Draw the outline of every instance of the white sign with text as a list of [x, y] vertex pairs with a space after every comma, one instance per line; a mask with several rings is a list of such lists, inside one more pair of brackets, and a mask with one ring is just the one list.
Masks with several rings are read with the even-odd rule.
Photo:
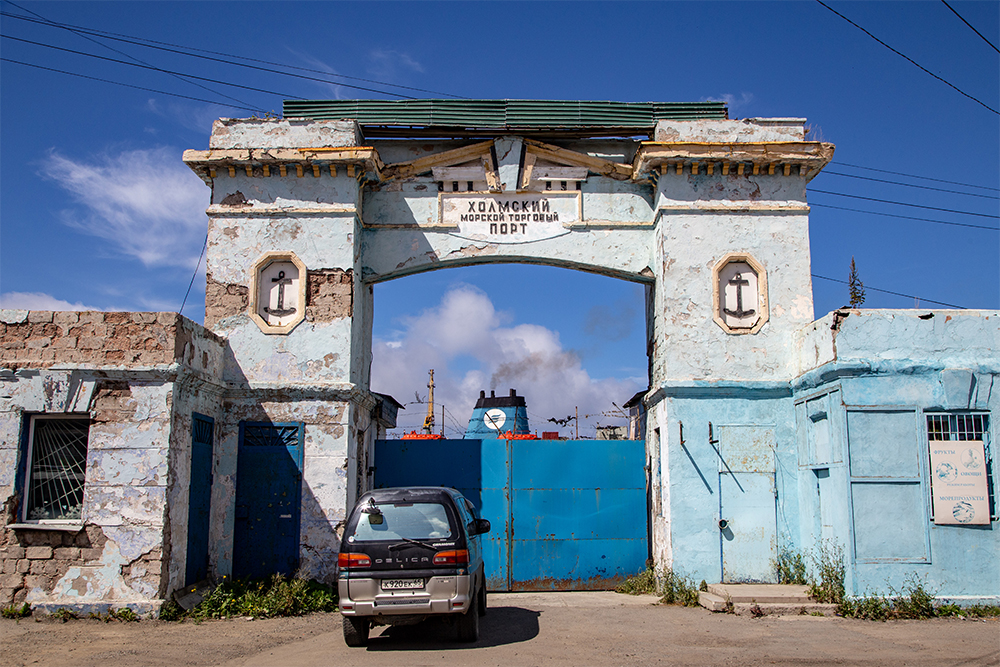
[[582, 218], [582, 201], [580, 191], [567, 192], [517, 193], [439, 193], [440, 224], [458, 228], [461, 235], [478, 240], [500, 241], [507, 242], [541, 240], [565, 233], [565, 225], [579, 222]]
[[990, 518], [984, 444], [982, 441], [964, 441], [952, 440], [940, 441], [930, 440], [930, 464], [931, 470], [934, 520], [935, 524], [983, 525], [990, 523]]

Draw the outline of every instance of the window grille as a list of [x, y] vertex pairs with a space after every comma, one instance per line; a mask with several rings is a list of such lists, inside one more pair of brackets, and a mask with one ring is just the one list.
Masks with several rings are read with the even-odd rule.
[[27, 494], [24, 515], [24, 520], [41, 521], [76, 521], [81, 520], [88, 441], [89, 420], [35, 417], [32, 421], [28, 469]]
[[997, 512], [994, 487], [993, 466], [989, 428], [989, 419], [988, 414], [927, 414], [927, 431], [929, 441], [960, 441], [965, 440], [980, 441], [984, 443], [989, 506], [990, 515], [993, 519], [997, 519]]
[[298, 446], [299, 426], [294, 425], [253, 424], [248, 423], [244, 424], [243, 446], [270, 446], [293, 447]]

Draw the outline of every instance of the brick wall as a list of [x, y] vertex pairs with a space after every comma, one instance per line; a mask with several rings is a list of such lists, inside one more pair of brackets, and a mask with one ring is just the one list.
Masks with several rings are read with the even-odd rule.
[[[15, 370], [21, 368], [45, 368], [57, 364], [88, 365], [98, 367], [118, 367], [168, 365], [181, 360], [189, 336], [184, 335], [191, 326], [178, 313], [124, 312], [97, 312], [31, 311], [14, 321], [12, 314], [25, 311], [5, 311], [4, 321], [0, 322], [0, 366]], [[213, 334], [205, 331], [200, 334], [214, 338]]]

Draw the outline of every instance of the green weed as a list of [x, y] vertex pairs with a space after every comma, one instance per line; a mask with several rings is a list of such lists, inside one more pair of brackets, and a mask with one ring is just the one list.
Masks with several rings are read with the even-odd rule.
[[31, 608], [28, 603], [24, 603], [22, 606], [15, 605], [11, 605], [7, 607], [0, 609], [0, 616], [9, 619], [18, 619], [27, 617], [31, 615]]
[[651, 594], [656, 594], [657, 590], [657, 586], [655, 572], [651, 569], [647, 569], [634, 576], [628, 578], [614, 589], [617, 593], [632, 595]]
[[813, 557], [814, 566], [819, 579], [809, 583], [809, 596], [821, 603], [832, 603], [839, 604], [844, 598], [844, 588], [845, 568], [842, 548], [836, 544], [829, 542], [821, 545], [818, 556]]
[[779, 584], [785, 584], [804, 585], [808, 583], [807, 576], [807, 568], [806, 561], [802, 554], [791, 550], [786, 547], [778, 554], [775, 564], [777, 579]]
[[648, 569], [630, 578], [615, 588], [615, 592], [632, 595], [652, 594], [661, 596], [660, 602], [668, 604], [681, 604], [685, 606], [698, 606], [698, 590], [692, 580], [677, 574], [668, 569], [658, 574], [652, 569]]
[[275, 575], [267, 580], [225, 581], [214, 589], [193, 609], [186, 612], [173, 602], [165, 604], [160, 612], [160, 618], [166, 620], [181, 620], [188, 618], [198, 621], [211, 618], [227, 618], [237, 616], [249, 616], [263, 618], [301, 615], [313, 612], [337, 611], [337, 595], [332, 587], [318, 582], [301, 579], [288, 579], [281, 575]]
[[684, 606], [694, 607], [699, 605], [699, 592], [692, 580], [675, 573], [670, 568], [661, 573], [660, 584], [661, 602], [669, 604], [680, 604]]
[[67, 608], [60, 608], [51, 613], [52, 617], [65, 623], [70, 620], [77, 619], [78, 615], [73, 611]]

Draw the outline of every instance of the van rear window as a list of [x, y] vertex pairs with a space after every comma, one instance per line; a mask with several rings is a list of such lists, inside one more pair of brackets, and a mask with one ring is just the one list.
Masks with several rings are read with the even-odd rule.
[[391, 541], [405, 538], [418, 540], [435, 539], [446, 539], [453, 536], [447, 512], [444, 506], [438, 503], [384, 503], [377, 506], [379, 513], [368, 511], [360, 513], [353, 537], [358, 541]]

